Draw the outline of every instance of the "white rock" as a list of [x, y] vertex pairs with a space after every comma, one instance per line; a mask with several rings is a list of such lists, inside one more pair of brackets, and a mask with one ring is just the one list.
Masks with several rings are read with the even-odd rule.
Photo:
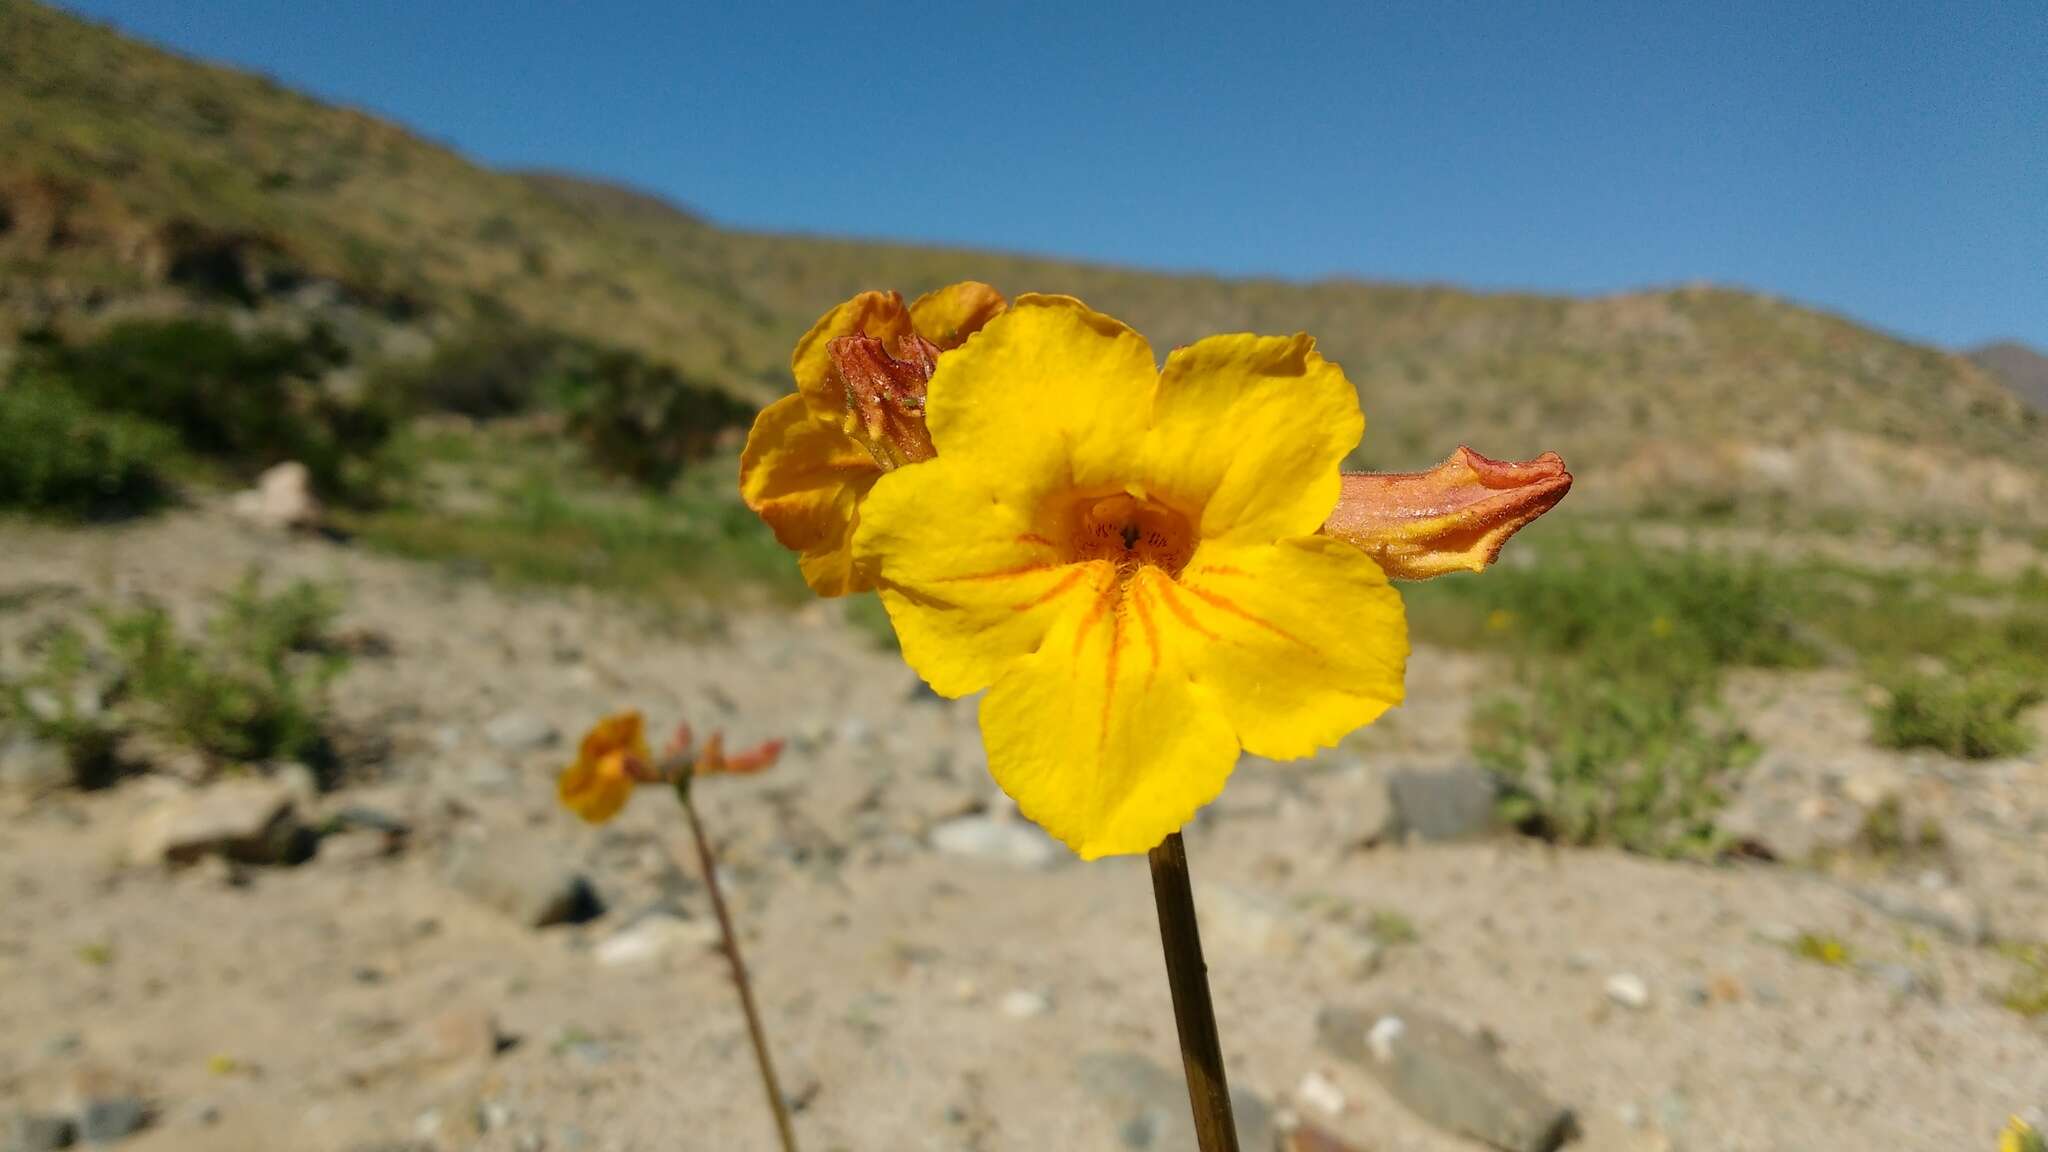
[[1632, 973], [1619, 973], [1610, 977], [1605, 984], [1605, 991], [1608, 998], [1618, 1004], [1631, 1009], [1639, 1010], [1647, 1007], [1650, 1001], [1650, 991], [1642, 978]]
[[945, 822], [932, 829], [930, 839], [932, 846], [943, 854], [1007, 864], [1023, 868], [1040, 869], [1052, 867], [1060, 861], [1066, 850], [1029, 823], [996, 820], [986, 816], [968, 816]]
[[1026, 989], [1017, 989], [1006, 994], [1001, 1001], [1001, 1011], [1005, 1016], [1015, 1019], [1028, 1019], [1046, 1016], [1053, 1010], [1053, 1000], [1050, 994], [1042, 990]]
[[1331, 1116], [1341, 1114], [1346, 1105], [1346, 1099], [1341, 1089], [1319, 1070], [1312, 1070], [1303, 1078], [1294, 1095], [1301, 1103]]
[[645, 917], [600, 942], [592, 951], [599, 964], [611, 967], [644, 964], [676, 950], [708, 947], [719, 943], [719, 934], [716, 926], [706, 921], [686, 920], [666, 914], [653, 914]]
[[273, 466], [260, 474], [255, 488], [236, 494], [233, 503], [233, 511], [245, 520], [262, 527], [281, 530], [316, 527], [321, 521], [322, 509], [312, 490], [310, 472], [303, 463], [288, 461]]

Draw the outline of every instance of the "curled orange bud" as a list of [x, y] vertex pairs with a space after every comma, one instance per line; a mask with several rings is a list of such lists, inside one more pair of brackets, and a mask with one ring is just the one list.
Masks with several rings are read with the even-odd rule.
[[924, 416], [926, 384], [935, 368], [940, 348], [914, 332], [900, 338], [893, 356], [882, 340], [866, 335], [849, 335], [832, 340], [828, 349], [833, 368], [843, 384], [848, 412], [844, 430], [870, 453], [883, 472], [932, 458], [935, 454]]
[[605, 717], [584, 735], [576, 760], [558, 775], [558, 796], [562, 804], [587, 822], [604, 824], [621, 810], [637, 785], [658, 778], [651, 762], [641, 715], [633, 710]]
[[719, 774], [742, 775], [757, 773], [773, 765], [779, 757], [784, 745], [782, 741], [768, 741], [742, 752], [727, 756], [724, 751], [722, 733], [715, 732], [707, 741], [692, 770], [694, 775], [712, 775]]
[[1556, 505], [1570, 489], [1572, 478], [1558, 454], [1548, 452], [1528, 462], [1496, 461], [1462, 446], [1438, 466], [1421, 473], [1343, 473], [1339, 502], [1322, 529], [1324, 534], [1347, 541], [1372, 556], [1392, 579], [1424, 580], [1456, 571], [1480, 571], [1493, 562], [1508, 538]]

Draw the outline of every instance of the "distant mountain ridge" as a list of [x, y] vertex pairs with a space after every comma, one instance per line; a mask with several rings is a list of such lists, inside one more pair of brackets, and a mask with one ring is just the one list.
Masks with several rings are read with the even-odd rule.
[[177, 56], [28, 0], [0, 0], [0, 336], [42, 318], [83, 315], [135, 294], [213, 295], [318, 281], [388, 314], [445, 327], [495, 315], [637, 350], [761, 402], [786, 389], [788, 348], [824, 308], [864, 287], [893, 287], [910, 294], [959, 278], [985, 279], [1006, 291], [1068, 291], [1131, 322], [1161, 350], [1219, 331], [1310, 331], [1359, 386], [1371, 424], [1357, 460], [1373, 467], [1425, 466], [1462, 441], [1498, 457], [1558, 449], [1572, 462], [1588, 498], [1708, 504], [1757, 493], [1796, 506], [1984, 511], [2048, 518], [2048, 420], [1971, 359], [1879, 334], [1845, 319], [1752, 293], [1699, 286], [1588, 299], [1356, 282], [1304, 284], [1167, 275], [1005, 254], [731, 231], [646, 193], [560, 173], [493, 171], [387, 121], [297, 94], [267, 79]]
[[1969, 353], [1970, 359], [2002, 382], [2023, 400], [2028, 402], [2038, 411], [2048, 414], [2048, 355], [2018, 341], [2001, 341], [1980, 346]]

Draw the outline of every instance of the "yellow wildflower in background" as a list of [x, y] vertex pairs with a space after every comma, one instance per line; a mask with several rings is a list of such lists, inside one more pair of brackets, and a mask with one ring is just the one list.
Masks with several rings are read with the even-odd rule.
[[780, 544], [798, 553], [805, 582], [820, 595], [838, 596], [870, 586], [853, 567], [851, 544], [862, 500], [884, 472], [931, 456], [924, 420], [925, 384], [940, 359], [1006, 308], [1004, 297], [986, 284], [963, 282], [926, 294], [906, 309], [896, 292], [864, 292], [827, 313], [799, 342], [791, 359], [798, 392], [773, 403], [758, 415], [742, 455], [740, 481], [743, 500], [772, 527]]
[[2028, 1123], [2016, 1115], [2009, 1118], [2007, 1127], [2001, 1132], [1998, 1145], [1998, 1152], [2048, 1152], [2048, 1141]]
[[635, 788], [651, 770], [651, 756], [645, 737], [642, 715], [634, 710], [607, 716], [585, 734], [575, 761], [558, 775], [558, 796], [563, 805], [590, 823], [604, 823], [621, 811]]
[[873, 575], [908, 661], [938, 693], [954, 698], [989, 688], [980, 716], [992, 774], [1028, 816], [1087, 858], [1150, 850], [1220, 792], [1242, 749], [1275, 759], [1297, 758], [1334, 743], [1401, 700], [1408, 643], [1402, 602], [1377, 564], [1360, 548], [1317, 533], [1338, 502], [1339, 465], [1364, 430], [1354, 387], [1305, 337], [1215, 336], [1170, 353], [1162, 372], [1146, 340], [1073, 298], [1027, 295], [936, 366], [925, 411], [936, 458], [880, 476], [862, 505], [853, 550]]

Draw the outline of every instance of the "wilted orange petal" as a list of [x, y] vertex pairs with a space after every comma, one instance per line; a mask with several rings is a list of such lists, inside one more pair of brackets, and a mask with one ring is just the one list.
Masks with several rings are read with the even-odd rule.
[[729, 757], [724, 752], [722, 733], [714, 732], [707, 741], [693, 768], [694, 775], [741, 775], [757, 773], [772, 765], [779, 757], [783, 747], [783, 741], [769, 741]]
[[893, 356], [881, 340], [861, 334], [834, 339], [829, 347], [834, 369], [842, 382], [849, 414], [843, 430], [866, 448], [883, 471], [929, 459], [935, 454], [925, 419], [926, 384], [935, 368], [940, 348], [914, 333], [901, 339]]
[[587, 822], [604, 824], [623, 808], [637, 784], [634, 759], [626, 752], [614, 751], [592, 762], [581, 760], [563, 771], [558, 778], [558, 796], [563, 805]]
[[1528, 462], [1496, 461], [1462, 446], [1441, 464], [1421, 473], [1347, 473], [1342, 476], [1339, 503], [1323, 527], [1323, 533], [1346, 541], [1370, 554], [1392, 579], [1423, 580], [1457, 571], [1480, 571], [1496, 559], [1503, 545], [1516, 532], [1549, 510], [1568, 492], [1573, 479], [1559, 456], [1548, 452]]

